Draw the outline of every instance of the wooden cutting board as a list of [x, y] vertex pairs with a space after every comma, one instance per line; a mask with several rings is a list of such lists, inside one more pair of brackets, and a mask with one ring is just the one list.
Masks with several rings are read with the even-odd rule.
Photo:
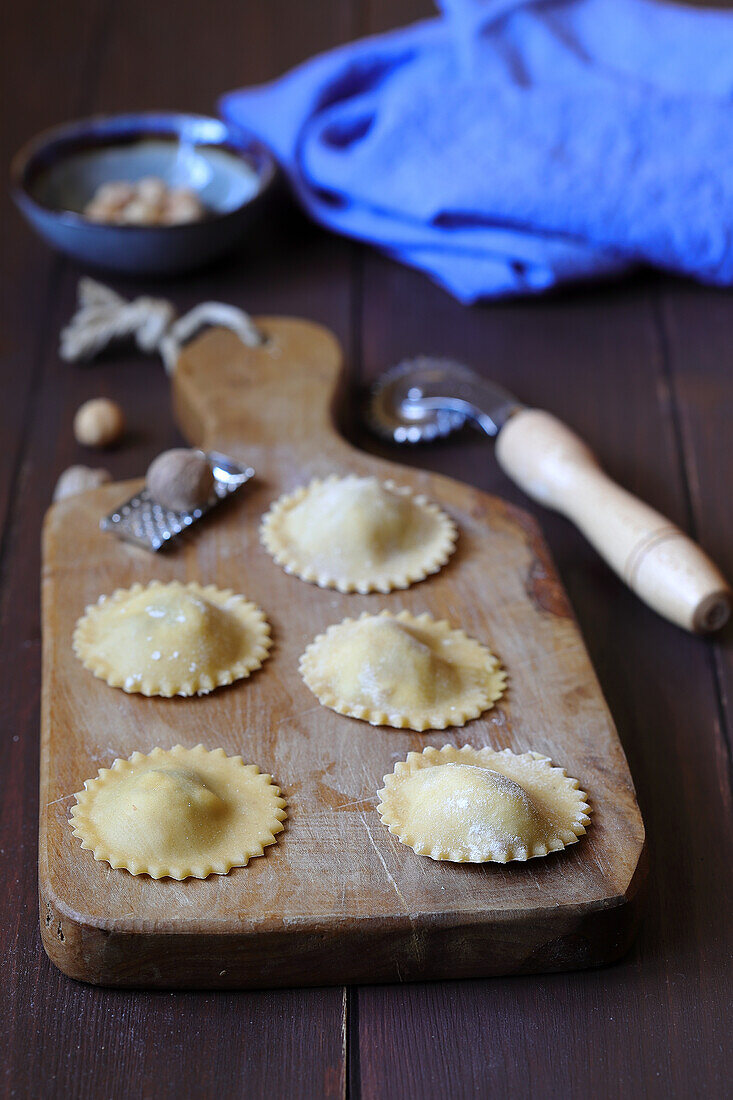
[[[599, 965], [622, 955], [632, 939], [644, 866], [644, 830], [623, 751], [553, 564], [534, 520], [513, 506], [447, 478], [397, 466], [353, 450], [334, 431], [330, 408], [340, 375], [341, 351], [329, 331], [294, 319], [260, 318], [269, 341], [253, 350], [225, 330], [210, 330], [185, 349], [172, 382], [177, 422], [193, 444], [222, 450], [256, 467], [257, 478], [167, 552], [155, 556], [99, 531], [99, 519], [139, 487], [139, 482], [113, 484], [55, 504], [44, 527], [42, 764], [39, 860], [41, 931], [52, 961], [73, 978], [110, 985], [238, 987], [390, 981], [535, 972]], [[67, 821], [73, 793], [115, 758], [179, 743], [223, 748], [272, 773], [288, 801], [289, 817], [277, 844], [247, 867], [201, 881], [156, 881], [112, 869], [81, 848]], [[383, 775], [410, 751], [449, 743], [544, 752], [582, 782], [593, 806], [592, 825], [578, 844], [559, 854], [521, 864], [453, 865], [419, 857], [387, 832], [374, 807]], [[464, 629], [499, 654], [509, 674], [509, 691], [493, 710], [462, 728], [424, 734], [369, 726], [321, 707], [298, 676], [298, 657], [313, 636], [343, 617], [380, 609], [426, 611]], [[175, 578], [232, 587], [260, 604], [272, 624], [275, 643], [270, 660], [248, 680], [197, 699], [150, 699], [111, 688], [84, 669], [71, 650], [71, 631], [86, 605], [118, 587]], [[332, 473], [376, 474], [430, 495], [456, 519], [460, 533], [457, 552], [440, 574], [405, 591], [361, 596], [320, 589], [284, 573], [258, 543], [259, 518], [277, 496], [310, 479]]]

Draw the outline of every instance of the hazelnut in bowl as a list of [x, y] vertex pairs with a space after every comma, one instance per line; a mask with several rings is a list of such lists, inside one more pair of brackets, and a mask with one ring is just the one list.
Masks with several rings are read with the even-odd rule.
[[260, 205], [277, 172], [271, 154], [253, 137], [219, 119], [167, 111], [99, 117], [59, 126], [38, 136], [21, 149], [12, 162], [11, 177], [14, 199], [33, 228], [52, 246], [86, 264], [138, 277], [174, 275], [204, 265], [236, 247], [261, 213]]

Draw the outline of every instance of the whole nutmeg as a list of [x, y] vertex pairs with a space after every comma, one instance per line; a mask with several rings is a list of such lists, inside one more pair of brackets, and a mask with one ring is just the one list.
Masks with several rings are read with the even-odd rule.
[[125, 419], [121, 407], [115, 402], [105, 398], [94, 398], [82, 404], [75, 414], [73, 425], [74, 434], [78, 443], [90, 447], [106, 447], [116, 442], [122, 436], [125, 426]]
[[177, 512], [192, 511], [206, 503], [214, 490], [214, 476], [208, 460], [202, 451], [177, 448], [162, 453], [153, 461], [147, 472], [146, 479], [147, 487], [153, 499], [164, 507]]
[[82, 465], [74, 465], [64, 470], [57, 480], [53, 495], [53, 500], [58, 501], [104, 484], [111, 480], [111, 475], [105, 468], [92, 468]]

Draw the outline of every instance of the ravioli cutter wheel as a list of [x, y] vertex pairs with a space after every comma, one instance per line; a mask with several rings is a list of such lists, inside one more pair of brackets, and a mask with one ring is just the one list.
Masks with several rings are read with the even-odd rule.
[[469, 422], [496, 440], [497, 459], [506, 474], [534, 500], [567, 516], [629, 587], [655, 611], [688, 630], [707, 632], [723, 627], [730, 615], [732, 595], [727, 581], [701, 548], [666, 518], [613, 482], [581, 439], [552, 414], [527, 407], [502, 388], [453, 360], [423, 356], [404, 361], [384, 374], [373, 388], [366, 420], [379, 435], [398, 444], [429, 442], [445, 436]]

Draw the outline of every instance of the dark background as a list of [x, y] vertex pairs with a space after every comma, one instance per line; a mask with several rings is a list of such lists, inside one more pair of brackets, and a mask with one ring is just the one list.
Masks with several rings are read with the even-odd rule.
[[[5, 1003], [2, 1080], [7, 1097], [134, 1097], [225, 1096], [409, 1098], [513, 1096], [722, 1097], [730, 1086], [731, 696], [733, 668], [731, 627], [713, 641], [694, 639], [657, 617], [630, 594], [568, 524], [527, 502], [499, 472], [489, 443], [474, 435], [398, 457], [454, 475], [520, 503], [538, 516], [553, 550], [629, 759], [648, 833], [651, 866], [645, 918], [635, 948], [622, 963], [600, 971], [521, 978], [378, 987], [235, 993], [146, 993], [101, 990], [76, 984], [55, 971], [41, 950], [37, 926], [36, 851], [40, 667], [39, 530], [57, 475], [70, 463], [104, 464], [119, 478], [142, 474], [154, 454], [177, 441], [162, 366], [123, 350], [87, 367], [65, 365], [57, 357], [58, 333], [73, 311], [78, 268], [52, 254], [30, 233], [3, 195], [0, 438], [1, 758], [0, 922]], [[245, 250], [224, 265], [188, 279], [141, 288], [173, 299], [182, 310], [208, 297], [231, 301], [247, 310], [305, 316], [333, 328], [346, 350], [352, 399], [344, 414], [344, 430], [361, 445], [378, 450], [358, 425], [358, 388], [404, 355], [427, 352], [457, 356], [509, 386], [526, 402], [552, 410], [587, 438], [612, 475], [681, 524], [733, 576], [732, 435], [733, 301], [729, 293], [652, 275], [535, 300], [463, 308], [420, 275], [311, 227], [282, 203]], [[95, 112], [164, 107], [212, 112], [219, 93], [271, 78], [318, 50], [431, 13], [430, 4], [416, 0], [206, 0], [63, 0], [28, 0], [7, 7], [2, 55], [2, 162], [42, 127]], [[75, 445], [70, 424], [78, 404], [98, 394], [121, 401], [132, 432], [120, 449], [98, 459]], [[124, 294], [140, 288], [111, 279]]]

